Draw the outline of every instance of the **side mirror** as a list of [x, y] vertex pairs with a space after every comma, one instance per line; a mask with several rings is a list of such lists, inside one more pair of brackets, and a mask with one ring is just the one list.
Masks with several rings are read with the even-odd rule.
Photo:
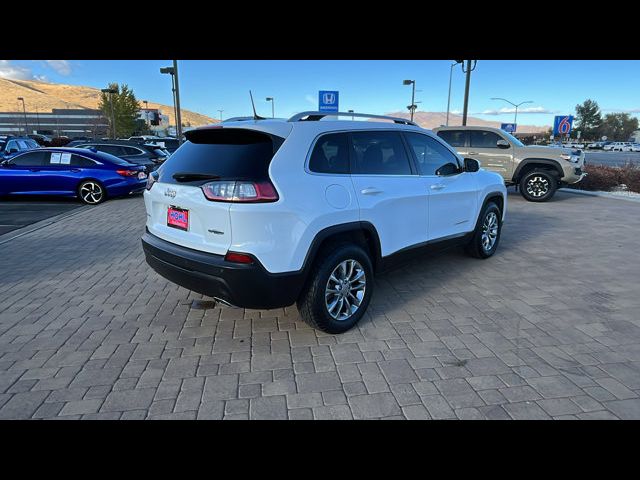
[[477, 172], [480, 168], [480, 162], [474, 159], [469, 158], [465, 158], [464, 161], [464, 170], [467, 172]]
[[501, 149], [506, 149], [510, 148], [510, 146], [509, 142], [503, 139], [501, 139], [497, 141], [497, 147]]
[[459, 173], [459, 169], [457, 165], [453, 163], [450, 162], [443, 165], [435, 171], [436, 175], [440, 176], [444, 176], [453, 175]]

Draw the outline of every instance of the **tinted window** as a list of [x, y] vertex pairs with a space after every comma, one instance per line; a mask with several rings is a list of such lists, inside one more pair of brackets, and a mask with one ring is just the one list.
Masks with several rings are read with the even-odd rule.
[[437, 132], [437, 135], [450, 145], [454, 147], [465, 147], [465, 137], [466, 132], [458, 130], [444, 130]]
[[458, 167], [457, 157], [438, 141], [426, 135], [415, 133], [405, 133], [406, 137], [416, 157], [418, 170], [421, 175], [436, 175], [436, 171], [445, 164], [452, 163]]
[[6, 142], [0, 141], [0, 151], [4, 151], [5, 145], [6, 147]]
[[92, 167], [96, 165], [92, 160], [74, 154], [71, 158], [70, 165], [73, 166], [88, 167]]
[[121, 158], [101, 152], [98, 152], [96, 155], [100, 162], [107, 163], [124, 166], [131, 166], [133, 163]]
[[282, 138], [255, 131], [235, 128], [226, 128], [222, 129], [206, 129], [189, 131], [186, 135], [188, 141], [183, 144], [159, 169], [159, 181], [167, 183], [178, 183], [172, 176], [177, 173], [193, 173], [219, 176], [224, 179], [238, 179], [257, 180], [268, 179], [268, 168], [272, 158], [282, 142]]
[[344, 133], [338, 133], [325, 135], [319, 138], [314, 147], [309, 164], [309, 169], [314, 172], [322, 173], [345, 174], [349, 174], [349, 150], [348, 135]]
[[39, 144], [34, 140], [25, 140], [25, 143], [31, 148], [39, 148]]
[[11, 164], [18, 166], [41, 166], [45, 165], [49, 158], [50, 153], [46, 152], [30, 152], [28, 153], [22, 154], [15, 157], [11, 160]]
[[411, 175], [411, 171], [410, 164], [400, 134], [396, 132], [378, 132], [352, 132], [353, 149], [355, 160], [355, 172], [362, 174], [403, 175]]
[[14, 140], [12, 140], [7, 143], [6, 150], [8, 152], [13, 149], [18, 150], [19, 150], [19, 148], [18, 143]]
[[123, 146], [122, 149], [124, 150], [124, 154], [127, 155], [139, 155], [143, 153], [138, 149], [133, 147]]
[[470, 146], [477, 148], [497, 148], [497, 142], [502, 139], [500, 136], [493, 132], [488, 131], [474, 130], [470, 130]]
[[29, 150], [31, 147], [23, 140], [17, 140], [18, 145], [20, 150]]
[[123, 155], [123, 152], [122, 147], [115, 145], [95, 145], [96, 150], [103, 152], [108, 153], [112, 155], [119, 156]]

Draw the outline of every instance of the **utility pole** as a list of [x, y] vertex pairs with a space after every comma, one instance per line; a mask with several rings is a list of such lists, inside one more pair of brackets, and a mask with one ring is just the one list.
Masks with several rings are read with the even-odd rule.
[[452, 76], [453, 68], [458, 64], [462, 63], [464, 61], [462, 60], [456, 60], [456, 62], [450, 65], [450, 71], [449, 85], [448, 96], [447, 110], [446, 117], [446, 126], [450, 125], [449, 124], [449, 120], [450, 104], [451, 96]]
[[147, 127], [150, 128], [149, 116], [148, 101], [144, 100], [143, 101], [144, 105], [145, 103], [145, 116]]
[[[477, 61], [473, 60], [467, 60], [467, 67], [465, 72], [463, 63], [463, 71], [466, 75], [465, 94], [464, 99], [463, 118], [462, 125], [466, 126], [467, 122], [468, 108], [468, 103], [470, 84], [471, 76], [471, 72], [476, 68]], [[471, 66], [473, 61], [473, 67]]]
[[182, 129], [181, 112], [180, 105], [179, 88], [178, 67], [177, 60], [173, 60], [173, 64], [175, 80], [176, 109], [177, 119], [176, 121], [177, 125], [177, 134], [179, 145], [181, 145], [182, 141]]
[[410, 111], [411, 117], [411, 121], [413, 121], [414, 117], [414, 113], [416, 108], [415, 101], [415, 84], [416, 84], [415, 80], [404, 80], [402, 85], [412, 85], [412, 97], [411, 104], [408, 108]]
[[22, 101], [24, 118], [25, 130], [25, 136], [28, 135], [28, 127], [26, 111], [25, 102], [23, 97], [18, 97], [17, 99], [20, 101]]
[[274, 97], [266, 97], [266, 101], [271, 102], [272, 108], [272, 118], [275, 118], [274, 107]]
[[113, 103], [113, 94], [118, 92], [118, 88], [107, 88], [100, 91], [109, 94], [109, 98], [111, 114], [111, 135], [112, 139], [116, 139], [116, 127], [114, 110]]

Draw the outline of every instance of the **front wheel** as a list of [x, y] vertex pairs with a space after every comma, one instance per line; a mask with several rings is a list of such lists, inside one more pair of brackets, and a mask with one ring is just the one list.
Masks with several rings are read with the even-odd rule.
[[558, 182], [555, 176], [546, 170], [533, 170], [522, 176], [519, 185], [522, 196], [527, 200], [533, 202], [543, 202], [552, 198], [558, 186]]
[[367, 253], [360, 246], [353, 244], [338, 244], [324, 249], [319, 253], [308, 281], [297, 302], [297, 306], [303, 320], [311, 326], [327, 333], [334, 334], [342, 333], [355, 326], [365, 313], [373, 293], [373, 270], [371, 261]]
[[491, 202], [486, 205], [479, 218], [473, 237], [467, 246], [466, 250], [471, 256], [482, 259], [488, 258], [494, 254], [497, 249], [501, 233], [502, 223], [502, 218], [500, 210], [495, 203]]
[[95, 205], [101, 203], [106, 198], [106, 194], [103, 186], [99, 182], [92, 180], [88, 180], [81, 183], [78, 188], [78, 195], [80, 199], [83, 203], [91, 205]]

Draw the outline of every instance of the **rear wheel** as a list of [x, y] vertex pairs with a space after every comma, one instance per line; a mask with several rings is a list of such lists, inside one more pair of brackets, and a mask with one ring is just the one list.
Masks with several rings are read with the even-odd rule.
[[356, 325], [365, 313], [373, 293], [373, 270], [371, 261], [367, 253], [360, 246], [353, 244], [335, 244], [324, 249], [319, 253], [308, 281], [297, 302], [298, 309], [304, 321], [313, 327], [331, 334], [343, 333]]
[[535, 169], [523, 175], [519, 183], [520, 191], [522, 195], [526, 200], [534, 202], [543, 202], [548, 200], [553, 197], [558, 185], [558, 181], [555, 175], [554, 175], [547, 170]]
[[106, 193], [103, 186], [99, 182], [92, 180], [88, 180], [81, 183], [78, 188], [78, 195], [80, 199], [83, 203], [93, 205], [101, 203], [106, 197]]

